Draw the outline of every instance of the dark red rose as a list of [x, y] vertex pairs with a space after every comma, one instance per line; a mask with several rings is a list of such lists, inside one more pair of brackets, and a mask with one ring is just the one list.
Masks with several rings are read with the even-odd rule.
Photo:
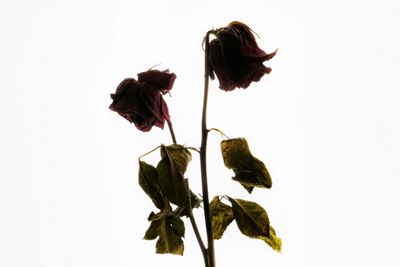
[[145, 132], [150, 131], [154, 125], [163, 129], [165, 120], [169, 120], [170, 118], [167, 105], [162, 97], [161, 93], [165, 93], [172, 89], [173, 84], [176, 77], [174, 73], [171, 74], [166, 71], [162, 72], [154, 70], [138, 74], [140, 80], [138, 81], [132, 78], [128, 78], [122, 81], [118, 86], [115, 93], [110, 95], [113, 101], [109, 108], [119, 114], [130, 122], [135, 124], [138, 129]]
[[274, 57], [277, 51], [268, 54], [258, 47], [256, 40], [251, 29], [246, 25], [240, 22], [232, 22], [226, 27], [218, 29], [214, 32], [216, 38], [211, 41], [209, 47], [209, 56], [211, 72], [210, 75], [213, 78], [215, 72], [220, 84], [220, 90], [230, 91], [236, 88], [247, 88], [251, 82], [257, 82], [266, 74], [271, 73], [271, 68], [264, 66], [263, 62], [268, 60]]
[[144, 82], [150, 84], [159, 90], [164, 94], [166, 94], [170, 89], [171, 91], [174, 82], [177, 76], [173, 73], [169, 73], [168, 69], [163, 71], [155, 70], [151, 70], [144, 72], [138, 74], [138, 81], [140, 82]]

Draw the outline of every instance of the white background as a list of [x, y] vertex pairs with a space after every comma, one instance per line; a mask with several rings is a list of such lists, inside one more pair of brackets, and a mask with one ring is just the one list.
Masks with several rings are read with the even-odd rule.
[[[400, 220], [399, 212], [400, 146], [400, 81], [398, 72], [400, 68], [399, 5], [397, 1], [251, 1], [121, 1], [24, 1], [0, 0], [0, 266], [10, 267], [203, 266], [201, 253], [188, 223], [184, 256], [155, 255], [155, 241], [141, 240], [148, 225], [147, 216], [155, 208], [137, 184], [137, 157], [162, 143], [170, 144], [169, 132], [155, 128], [149, 133], [142, 133], [117, 114], [107, 109], [112, 100], [108, 97], [123, 78], [132, 77], [158, 63], [158, 69], [170, 68], [178, 76], [170, 97], [166, 95], [179, 144], [200, 146], [200, 121], [203, 81], [202, 37], [209, 28], [226, 26], [232, 20], [244, 21], [259, 34], [258, 45], [269, 53], [279, 47], [278, 55], [265, 65], [272, 67], [272, 73], [246, 89], [226, 93], [218, 89], [218, 81], [210, 83], [209, 126], [219, 128], [231, 137], [246, 136], [255, 156], [263, 160], [269, 168], [274, 184], [271, 190], [256, 190], [251, 196], [230, 179], [232, 173], [224, 167], [219, 151], [220, 134], [212, 133], [209, 139], [209, 179], [211, 195], [224, 194], [257, 201], [267, 209], [272, 224], [283, 241], [283, 254], [276, 253], [263, 242], [242, 236], [233, 222], [221, 240], [216, 242], [217, 266], [329, 267], [338, 266], [388, 267], [400, 266], [398, 247]], [[193, 160], [187, 174], [196, 193], [201, 193], [198, 156], [193, 153]], [[155, 153], [145, 159], [156, 165], [157, 157]], [[202, 210], [195, 213], [202, 230]]]

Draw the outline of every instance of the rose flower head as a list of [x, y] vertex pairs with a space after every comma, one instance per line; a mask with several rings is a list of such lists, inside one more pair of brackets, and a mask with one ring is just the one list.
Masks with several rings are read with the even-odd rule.
[[177, 76], [167, 70], [162, 71], [156, 70], [149, 70], [138, 74], [138, 80], [131, 78], [124, 79], [118, 86], [115, 93], [110, 95], [113, 101], [109, 107], [113, 111], [117, 112], [131, 123], [134, 123], [137, 128], [144, 132], [150, 131], [154, 125], [163, 129], [165, 120], [169, 120], [170, 118], [167, 105], [162, 96], [162, 95], [170, 91]]
[[257, 82], [266, 74], [271, 73], [271, 68], [264, 66], [263, 62], [269, 60], [274, 57], [277, 51], [269, 54], [258, 47], [256, 40], [251, 29], [246, 25], [240, 22], [234, 21], [227, 26], [214, 31], [215, 38], [210, 42], [209, 47], [210, 77], [214, 80], [214, 72], [218, 79], [220, 84], [220, 89], [227, 91], [231, 91], [237, 88], [247, 88], [251, 82]]

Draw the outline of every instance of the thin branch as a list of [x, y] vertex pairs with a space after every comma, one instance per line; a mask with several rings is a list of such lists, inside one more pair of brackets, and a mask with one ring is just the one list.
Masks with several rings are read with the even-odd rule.
[[220, 130], [216, 128], [212, 128], [207, 131], [215, 131], [219, 133], [229, 139], [230, 139], [225, 133]]
[[[191, 224], [197, 240], [199, 244], [205, 263], [205, 267], [209, 267], [209, 264], [207, 250], [202, 239], [198, 228], [192, 211], [191, 196], [191, 192], [189, 188], [189, 183], [187, 179], [187, 184], [188, 200], [188, 204], [189, 216]], [[172, 124], [170, 120], [168, 120], [168, 125], [172, 139], [174, 144], [177, 144], [176, 138], [174, 132]], [[187, 149], [192, 149], [198, 151], [196, 148], [189, 148]]]
[[170, 120], [167, 120], [168, 127], [171, 135], [172, 140], [174, 144], [178, 144], [177, 143], [175, 135], [172, 124]]
[[186, 147], [186, 149], [192, 150], [197, 152], [200, 153], [202, 152], [197, 148], [193, 147]]
[[150, 151], [140, 156], [139, 157], [139, 162], [143, 156], [144, 157], [158, 149], [164, 145], [160, 145]]
[[192, 208], [191, 200], [191, 196], [189, 188], [189, 183], [187, 182], [188, 189], [189, 195], [189, 200], [188, 198], [189, 206], [189, 216], [191, 224], [197, 240], [198, 242], [203, 255], [203, 258], [205, 263], [205, 267], [209, 267], [210, 265], [208, 258], [207, 250], [205, 246], [196, 223], [193, 213]]
[[209, 64], [209, 35], [214, 32], [212, 31], [208, 31], [205, 37], [205, 57], [204, 92], [202, 118], [201, 130], [202, 136], [200, 158], [201, 171], [202, 185], [203, 197], [204, 213], [206, 229], [208, 245], [208, 249], [209, 267], [215, 267], [215, 262], [214, 241], [212, 228], [211, 221], [211, 216], [210, 212], [208, 191], [207, 172], [206, 156], [207, 142], [208, 132], [206, 123], [207, 109], [209, 78], [210, 71]]

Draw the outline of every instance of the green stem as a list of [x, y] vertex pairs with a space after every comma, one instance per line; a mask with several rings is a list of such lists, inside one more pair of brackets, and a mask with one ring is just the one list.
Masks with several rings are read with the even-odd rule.
[[212, 31], [208, 31], [205, 37], [205, 63], [204, 86], [204, 93], [203, 104], [202, 119], [201, 128], [202, 138], [200, 152], [200, 156], [201, 174], [202, 184], [203, 200], [205, 221], [207, 237], [208, 245], [208, 251], [209, 267], [215, 267], [215, 262], [214, 241], [211, 220], [208, 190], [207, 173], [206, 155], [208, 132], [206, 121], [208, 96], [209, 78], [210, 71], [209, 66], [209, 35], [214, 31], [210, 30]]

